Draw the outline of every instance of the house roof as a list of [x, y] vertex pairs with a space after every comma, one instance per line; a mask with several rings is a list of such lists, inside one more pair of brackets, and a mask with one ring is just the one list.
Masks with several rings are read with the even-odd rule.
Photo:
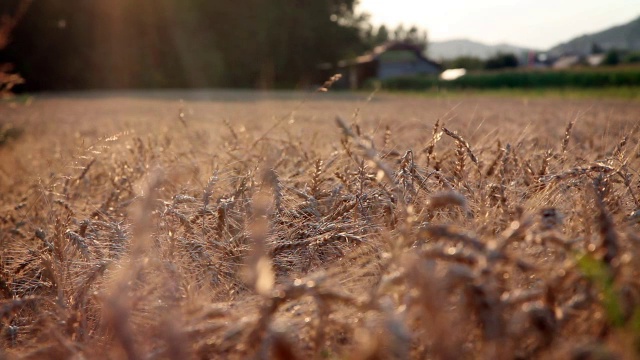
[[414, 52], [417, 58], [421, 60], [429, 63], [441, 69], [442, 65], [425, 57], [420, 47], [414, 44], [396, 41], [391, 41], [377, 46], [373, 50], [355, 58], [355, 59], [339, 61], [338, 65], [342, 67], [344, 66], [369, 63], [378, 60], [381, 55], [389, 51], [409, 51]]

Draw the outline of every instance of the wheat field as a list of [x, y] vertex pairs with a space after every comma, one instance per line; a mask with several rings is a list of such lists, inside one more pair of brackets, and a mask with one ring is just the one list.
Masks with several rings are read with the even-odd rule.
[[469, 96], [431, 97], [381, 94], [217, 92], [162, 92], [46, 94], [21, 102], [0, 102], [4, 138], [0, 150], [0, 359], [172, 359], [265, 358], [286, 359], [631, 359], [640, 357], [640, 186], [640, 102], [630, 100], [545, 97]]

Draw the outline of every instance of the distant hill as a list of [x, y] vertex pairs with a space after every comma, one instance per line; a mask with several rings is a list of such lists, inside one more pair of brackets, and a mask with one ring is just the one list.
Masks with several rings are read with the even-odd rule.
[[613, 27], [593, 34], [580, 36], [569, 41], [558, 45], [549, 50], [549, 54], [553, 56], [557, 56], [568, 53], [581, 54], [585, 55], [591, 53], [592, 47], [594, 43], [606, 50], [614, 49], [627, 50], [640, 50], [640, 16], [634, 20], [626, 24]]
[[456, 58], [462, 56], [468, 56], [477, 57], [482, 59], [486, 59], [500, 52], [505, 53], [513, 53], [517, 55], [530, 50], [527, 48], [506, 44], [489, 45], [465, 39], [460, 39], [458, 40], [454, 40], [435, 42], [431, 42], [429, 43], [427, 52], [429, 57], [436, 60], [444, 60]]

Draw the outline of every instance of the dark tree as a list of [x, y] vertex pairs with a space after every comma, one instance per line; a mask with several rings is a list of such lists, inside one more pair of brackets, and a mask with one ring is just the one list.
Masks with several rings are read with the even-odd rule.
[[402, 23], [400, 24], [390, 33], [385, 25], [380, 26], [375, 36], [371, 39], [369, 41], [373, 46], [382, 44], [388, 41], [393, 41], [404, 42], [416, 45], [424, 51], [427, 51], [428, 39], [427, 32], [424, 30], [420, 30], [417, 26], [412, 26], [407, 30]]
[[459, 68], [463, 68], [469, 70], [480, 70], [484, 68], [485, 62], [481, 59], [476, 57], [466, 56], [462, 56], [445, 62], [445, 67], [449, 69]]
[[624, 57], [623, 61], [624, 63], [635, 64], [640, 63], [640, 52], [631, 52]]
[[591, 54], [601, 54], [605, 52], [603, 48], [597, 43], [596, 42], [592, 42], [591, 47]]
[[[361, 34], [367, 23], [367, 17], [354, 13], [355, 0], [242, 0], [40, 0], [34, 2], [14, 34], [14, 40], [0, 56], [13, 61], [24, 76], [31, 90], [54, 89], [155, 87], [193, 87], [216, 86], [249, 87], [295, 86], [310, 83], [318, 63], [331, 62], [362, 52], [365, 47]], [[19, 0], [4, 0], [13, 4]]]
[[621, 61], [621, 57], [619, 51], [615, 50], [609, 50], [606, 54], [604, 59], [602, 63], [602, 65], [613, 66], [618, 65]]
[[[13, 30], [21, 20], [29, 7], [30, 1], [25, 0], [15, 3], [5, 3], [0, 6], [0, 50], [4, 49], [11, 43]], [[11, 63], [2, 61], [5, 59], [0, 58], [0, 97], [4, 97], [10, 95], [14, 86], [23, 83], [23, 78], [13, 71], [14, 67]]]
[[507, 54], [499, 53], [494, 56], [488, 59], [485, 63], [485, 69], [489, 70], [493, 70], [507, 68], [514, 68], [518, 66], [518, 61], [517, 57], [513, 54]]
[[375, 43], [378, 44], [382, 44], [388, 41], [389, 41], [389, 33], [386, 26], [385, 25], [381, 25], [378, 29], [378, 30], [375, 36]]

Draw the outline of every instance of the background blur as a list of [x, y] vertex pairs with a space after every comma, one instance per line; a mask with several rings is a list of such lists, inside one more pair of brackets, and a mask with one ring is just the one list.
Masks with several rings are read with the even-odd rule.
[[[13, 62], [32, 90], [56, 89], [153, 87], [251, 87], [294, 86], [312, 81], [316, 63], [332, 61], [362, 51], [367, 48], [358, 34], [366, 19], [354, 15], [354, 0], [307, 1], [287, 0], [134, 0], [43, 0], [33, 2], [13, 32], [11, 42], [2, 54], [2, 62]], [[0, 14], [14, 14], [21, 1], [3, 0], [0, 4]]]
[[[619, 1], [609, 4], [599, 1], [586, 1], [582, 12], [578, 7], [572, 17], [566, 17], [566, 9], [561, 6], [553, 11], [547, 7], [518, 6], [521, 2], [496, 3], [486, 15], [478, 16], [460, 1], [446, 5], [419, 1], [397, 3], [366, 0], [361, 4], [356, 0], [120, 0], [1, 0], [0, 11], [3, 15], [0, 48], [0, 74], [19, 74], [26, 80], [24, 84], [13, 83], [18, 89], [27, 91], [120, 88], [304, 88], [321, 83], [329, 73], [352, 71], [353, 87], [362, 87], [382, 72], [369, 66], [374, 61], [378, 61], [384, 51], [393, 50], [397, 54], [383, 58], [388, 62], [421, 62], [438, 71], [454, 68], [481, 71], [509, 68], [559, 69], [577, 66], [624, 65], [640, 63], [640, 2]], [[572, 31], [582, 31], [589, 26], [588, 8], [602, 15], [593, 21], [593, 34], [566, 40], [542, 49], [539, 45], [549, 37], [534, 41], [531, 34], [562, 33], [558, 29], [571, 29], [572, 23], [578, 27]], [[517, 19], [514, 14], [529, 14], [538, 21], [539, 26], [505, 32], [498, 24], [511, 24]], [[500, 32], [509, 34], [503, 38], [516, 43], [482, 43], [482, 39], [459, 38], [443, 40], [447, 30], [451, 36], [482, 35], [494, 39]], [[375, 54], [374, 48], [391, 41], [411, 46], [379, 49]], [[427, 32], [432, 25], [439, 41], [428, 41]], [[435, 86], [422, 77], [416, 87]], [[627, 24], [616, 23], [622, 16], [631, 19]], [[608, 29], [601, 28], [609, 19], [612, 27]], [[406, 49], [420, 53], [414, 58]], [[515, 33], [524, 40], [512, 40]], [[553, 15], [562, 10], [563, 18]], [[399, 49], [408, 53], [398, 57]]]

